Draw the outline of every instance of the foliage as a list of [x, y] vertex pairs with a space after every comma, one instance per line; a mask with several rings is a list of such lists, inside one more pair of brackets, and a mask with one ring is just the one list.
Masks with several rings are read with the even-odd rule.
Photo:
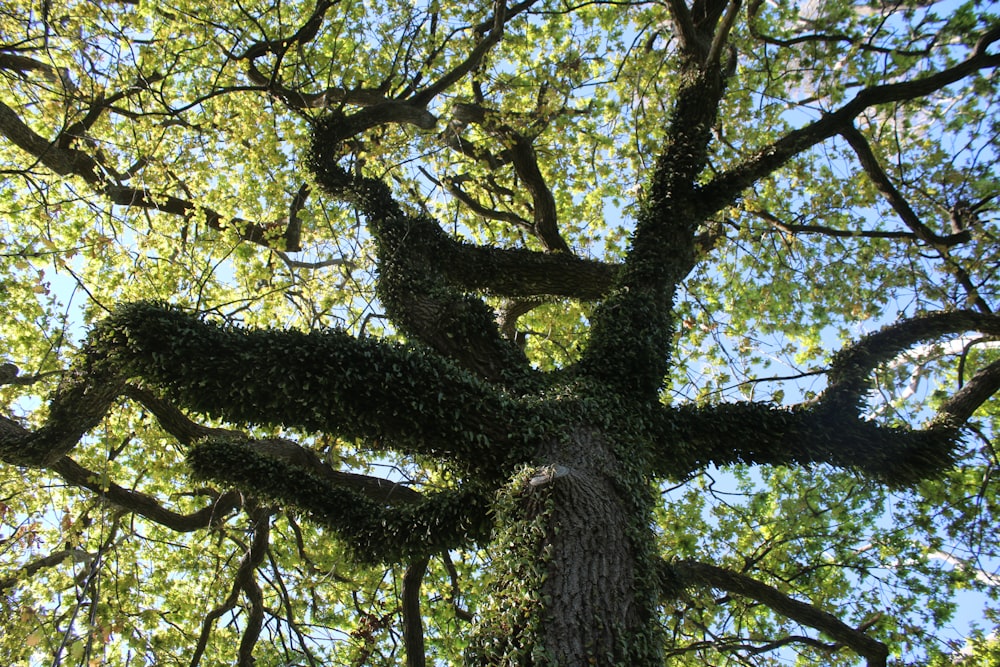
[[0, 307], [0, 460], [0, 656], [9, 664], [365, 665], [480, 664], [993, 664], [1000, 629], [996, 393], [1000, 388], [996, 153], [1000, 16], [981, 0], [804, 3], [718, 0], [575, 3], [535, 0], [481, 7], [451, 2], [265, 0], [236, 3], [13, 1], [0, 10]]

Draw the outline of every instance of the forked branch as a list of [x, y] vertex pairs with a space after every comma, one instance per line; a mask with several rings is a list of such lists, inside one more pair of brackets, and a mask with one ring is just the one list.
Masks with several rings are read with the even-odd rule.
[[852, 628], [831, 614], [805, 602], [793, 598], [773, 587], [746, 575], [718, 566], [690, 560], [680, 560], [660, 565], [665, 577], [686, 587], [695, 586], [706, 586], [749, 598], [757, 601], [779, 614], [819, 631], [851, 649], [866, 659], [868, 667], [886, 667], [888, 655], [888, 647], [858, 629]]
[[883, 104], [918, 99], [932, 94], [964, 78], [1000, 65], [1000, 54], [992, 54], [987, 51], [1000, 37], [1000, 27], [995, 27], [981, 36], [970, 54], [964, 61], [931, 74], [903, 82], [872, 86], [859, 91], [855, 97], [838, 109], [801, 128], [791, 132], [759, 150], [740, 164], [715, 177], [702, 189], [702, 201], [713, 213], [730, 206], [750, 186], [779, 169], [793, 157], [819, 144], [849, 127], [853, 120], [866, 109]]

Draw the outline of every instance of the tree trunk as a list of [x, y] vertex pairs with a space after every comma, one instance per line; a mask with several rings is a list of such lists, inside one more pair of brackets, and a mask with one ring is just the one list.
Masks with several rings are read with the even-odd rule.
[[609, 439], [595, 430], [579, 428], [539, 458], [539, 464], [522, 470], [509, 484], [499, 502], [494, 558], [491, 564], [495, 593], [484, 610], [468, 660], [469, 665], [556, 665], [563, 666], [662, 665], [655, 613], [656, 589], [649, 526], [649, 494], [645, 484], [625, 485], [622, 466]]

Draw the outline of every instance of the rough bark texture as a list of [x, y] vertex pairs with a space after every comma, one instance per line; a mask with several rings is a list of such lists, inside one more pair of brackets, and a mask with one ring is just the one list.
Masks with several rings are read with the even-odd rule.
[[551, 492], [554, 501], [550, 518], [552, 528], [552, 559], [549, 563], [542, 592], [547, 604], [542, 639], [558, 665], [613, 664], [635, 656], [631, 643], [647, 634], [653, 610], [646, 607], [641, 597], [644, 589], [648, 590], [649, 573], [641, 571], [643, 545], [636, 544], [630, 529], [645, 509], [632, 506], [615, 481], [619, 466], [608, 442], [600, 433], [579, 429], [552, 456]]
[[622, 486], [622, 468], [613, 442], [593, 427], [578, 427], [539, 453], [538, 464], [522, 470], [505, 490], [509, 501], [501, 500], [497, 545], [498, 553], [492, 564], [500, 605], [485, 613], [479, 629], [479, 643], [470, 657], [470, 664], [579, 665], [661, 665], [661, 642], [656, 640], [655, 607], [656, 594], [648, 532], [638, 528], [648, 524], [648, 506], [635, 500], [646, 497]]

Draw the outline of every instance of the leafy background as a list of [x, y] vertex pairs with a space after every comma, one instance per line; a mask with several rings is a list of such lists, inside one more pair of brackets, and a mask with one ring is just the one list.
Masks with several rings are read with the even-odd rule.
[[[0, 387], [7, 414], [29, 426], [44, 419], [43, 399], [70, 365], [89, 326], [122, 302], [156, 297], [247, 326], [311, 329], [340, 326], [357, 335], [396, 337], [376, 300], [373, 244], [357, 214], [313, 191], [301, 211], [301, 249], [289, 250], [279, 243], [293, 197], [309, 179], [302, 165], [311, 122], [323, 109], [295, 108], [249, 73], [251, 64], [284, 90], [406, 93], [406, 87], [450, 71], [476, 45], [472, 30], [488, 13], [450, 2], [338, 2], [313, 38], [248, 60], [251, 46], [296, 34], [318, 7], [314, 2], [47, 2], [43, 8], [18, 0], [0, 10], [0, 103], [46, 141], [84, 129], [65, 146], [96, 157], [118, 186], [149, 193], [152, 206], [124, 206], [78, 173], [63, 174], [10, 141], [0, 141], [0, 292], [2, 356], [21, 371]], [[833, 351], [903, 314], [996, 303], [999, 259], [996, 207], [997, 76], [987, 69], [927, 98], [871, 109], [857, 121], [881, 166], [929, 231], [945, 237], [962, 224], [971, 237], [958, 245], [935, 244], [902, 222], [840, 136], [793, 160], [706, 227], [704, 259], [683, 285], [674, 369], [663, 401], [715, 403], [746, 396], [788, 405], [817, 394]], [[563, 238], [580, 256], [617, 260], [624, 254], [637, 198], [661, 142], [675, 87], [676, 48], [667, 7], [657, 3], [539, 3], [508, 24], [502, 42], [477, 68], [477, 76], [441, 91], [428, 109], [442, 120], [432, 132], [407, 125], [374, 128], [352, 147], [353, 163], [390, 180], [412, 208], [425, 208], [458, 237], [509, 247], [541, 247], [526, 226], [534, 205], [516, 174], [448, 147], [449, 122], [460, 105], [475, 101], [534, 139], [539, 167], [555, 198]], [[207, 528], [181, 533], [101, 500], [110, 484], [141, 492], [181, 515], [201, 508], [209, 492], [188, 480], [181, 447], [145, 412], [126, 399], [73, 453], [93, 475], [89, 491], [43, 470], [0, 467], [0, 654], [11, 664], [190, 664], [192, 647], [204, 638], [202, 664], [230, 664], [247, 613], [234, 582], [261, 532], [250, 505]], [[900, 664], [966, 651], [969, 664], [990, 664], [998, 649], [996, 399], [982, 407], [967, 431], [965, 456], [946, 478], [897, 494], [833, 469], [712, 469], [664, 489], [658, 524], [664, 548], [753, 575], [858, 625], [873, 623], [900, 652]], [[963, 59], [971, 36], [997, 25], [995, 7], [983, 2], [868, 4], [833, 1], [805, 6], [781, 1], [746, 5], [732, 36], [741, 58], [717, 126], [711, 167], [719, 171], [841, 103], [862, 86], [909, 79]], [[254, 567], [268, 610], [258, 664], [396, 664], [400, 661], [399, 600], [403, 570], [360, 567], [309, 518], [285, 510], [269, 520], [267, 552]], [[745, 600], [705, 593], [691, 596], [664, 617], [677, 664], [854, 664], [851, 654], [820, 651], [797, 625]], [[882, 369], [870, 406], [873, 420], [918, 424], [964, 377], [997, 358], [996, 342], [968, 340], [919, 351]], [[424, 586], [428, 659], [448, 663], [460, 656], [471, 613], [490, 599], [480, 577], [490, 550], [433, 557]], [[518, 320], [534, 365], [552, 370], [575, 360], [585, 344], [590, 304], [555, 300], [537, 306]], [[307, 443], [342, 468], [408, 480], [419, 489], [448, 483], [429, 461], [372, 459], [351, 442], [320, 435], [283, 433]], [[486, 150], [502, 141], [478, 124], [462, 136]], [[258, 221], [273, 235], [264, 243], [247, 240], [242, 221]], [[169, 196], [191, 204], [186, 216], [152, 209]], [[477, 215], [469, 200], [498, 215]]]

